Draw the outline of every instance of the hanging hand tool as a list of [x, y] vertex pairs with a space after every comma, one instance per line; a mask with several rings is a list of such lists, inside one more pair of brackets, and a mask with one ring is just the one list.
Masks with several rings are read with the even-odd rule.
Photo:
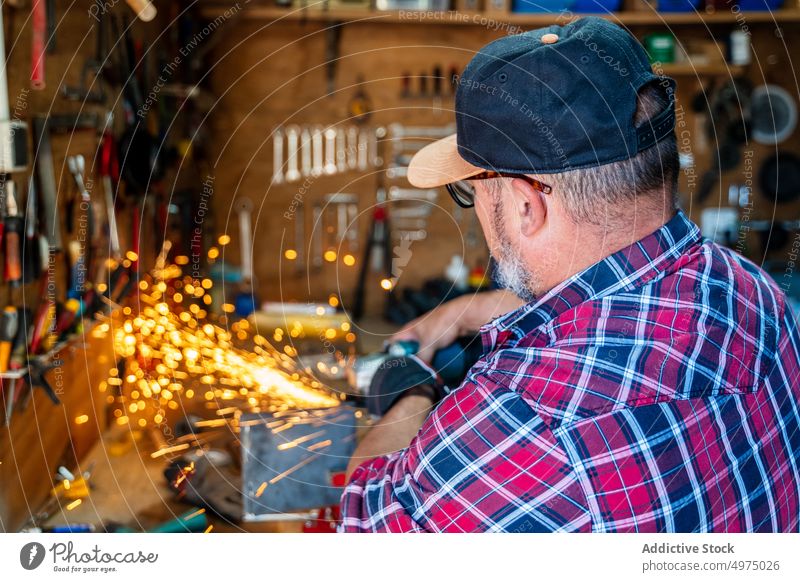
[[46, 31], [47, 39], [46, 50], [47, 54], [54, 54], [56, 49], [56, 30], [57, 28], [55, 0], [46, 0], [46, 19], [47, 27]]
[[425, 98], [429, 96], [428, 89], [428, 75], [426, 71], [422, 71], [418, 77], [419, 87], [418, 97]]
[[19, 327], [18, 310], [14, 307], [8, 304], [4, 309], [0, 315], [0, 373], [4, 373], [9, 369], [10, 359], [13, 343], [17, 335]]
[[283, 151], [284, 137], [282, 129], [280, 127], [275, 129], [273, 136], [273, 169], [272, 184], [280, 184], [284, 182], [283, 169]]
[[339, 127], [336, 131], [336, 171], [341, 173], [347, 171], [346, 146], [346, 133], [344, 127]]
[[364, 171], [368, 169], [369, 139], [369, 130], [363, 127], [359, 132], [358, 138], [357, 155], [357, 166], [359, 170]]
[[337, 22], [326, 28], [326, 53], [325, 57], [326, 61], [326, 69], [327, 91], [328, 96], [334, 95], [335, 87], [336, 73], [340, 52], [340, 42], [343, 23]]
[[312, 160], [312, 153], [311, 134], [308, 128], [304, 126], [301, 131], [300, 138], [301, 164], [301, 173], [302, 177], [307, 177], [311, 176]]
[[105, 129], [101, 138], [100, 153], [100, 158], [98, 166], [103, 185], [107, 217], [108, 229], [109, 257], [118, 262], [121, 258], [121, 250], [116, 218], [114, 182], [119, 179], [119, 170], [115, 146], [110, 127], [112, 114], [109, 113]]
[[[31, 321], [30, 310], [23, 308], [17, 308], [16, 324], [12, 323], [11, 326], [16, 328], [16, 332], [11, 344], [11, 348], [9, 364], [9, 369], [14, 370], [20, 370], [26, 364], [28, 346], [27, 339], [29, 335], [28, 325]], [[21, 378], [9, 378], [3, 383], [4, 390], [8, 392], [5, 396], [5, 424], [9, 425], [18, 399], [20, 384], [25, 381]]]
[[386, 128], [379, 126], [373, 129], [375, 130], [369, 132], [369, 160], [372, 167], [381, 167], [383, 164], [383, 158], [380, 154], [380, 152], [382, 141], [386, 136]]
[[45, 65], [46, 45], [47, 23], [47, 10], [45, 0], [32, 0], [31, 14], [32, 28], [32, 49], [31, 53], [32, 63], [30, 79], [31, 87], [35, 90], [43, 90], [45, 87]]
[[403, 72], [401, 78], [401, 84], [400, 99], [407, 99], [411, 98], [411, 76], [410, 72]]
[[95, 52], [93, 56], [85, 60], [81, 72], [80, 85], [76, 87], [63, 84], [59, 87], [61, 96], [68, 100], [81, 102], [82, 104], [91, 103], [104, 103], [106, 99], [105, 87], [102, 73], [108, 60], [106, 48], [106, 31], [107, 11], [103, 10], [96, 15], [95, 34]]
[[5, 184], [5, 193], [6, 215], [4, 221], [4, 249], [5, 253], [4, 274], [4, 279], [10, 286], [17, 286], [22, 282], [21, 255], [21, 238], [24, 228], [24, 220], [19, 214], [15, 194], [15, 183], [8, 179]]
[[366, 285], [367, 275], [370, 270], [380, 272], [387, 278], [391, 277], [391, 245], [389, 231], [389, 223], [388, 214], [384, 204], [386, 199], [385, 191], [381, 187], [377, 194], [377, 203], [373, 211], [372, 222], [366, 244], [364, 248], [364, 257], [361, 264], [353, 303], [352, 318], [357, 321], [364, 315], [366, 304]]
[[54, 334], [58, 341], [65, 339], [67, 335], [71, 332], [77, 319], [80, 314], [81, 304], [77, 299], [68, 299], [64, 304], [61, 310], [57, 311], [54, 329]]
[[30, 354], [38, 354], [46, 351], [50, 344], [52, 338], [48, 337], [55, 320], [56, 309], [55, 300], [48, 291], [47, 286], [50, 279], [49, 275], [43, 279], [43, 291], [37, 312], [31, 324], [30, 343], [28, 350]]
[[287, 139], [286, 163], [287, 167], [285, 178], [287, 182], [291, 182], [298, 181], [301, 176], [298, 167], [298, 150], [300, 130], [299, 126], [291, 126], [286, 129]]
[[364, 88], [365, 82], [363, 77], [359, 76], [356, 81], [358, 87], [348, 103], [348, 113], [354, 122], [358, 124], [362, 124], [367, 122], [372, 112], [372, 102]]
[[19, 370], [23, 368], [27, 360], [29, 345], [29, 340], [32, 336], [33, 326], [33, 317], [30, 309], [23, 307], [17, 307], [17, 329], [15, 337], [12, 344], [12, 348], [10, 356], [9, 369], [14, 370]]
[[242, 317], [247, 317], [258, 308], [258, 301], [255, 295], [253, 281], [253, 244], [252, 213], [253, 205], [250, 199], [242, 198], [237, 204], [237, 211], [239, 219], [240, 249], [242, 281], [242, 287], [235, 299], [236, 313]]
[[358, 128], [355, 126], [350, 126], [347, 131], [347, 169], [353, 170], [357, 168], [358, 160], [357, 161], [358, 151]]
[[324, 170], [324, 153], [323, 130], [322, 126], [315, 126], [312, 130], [312, 159], [311, 176], [316, 177], [321, 175]]
[[329, 175], [337, 173], [336, 158], [336, 130], [332, 128], [327, 128], [324, 133], [325, 141], [325, 154], [324, 173]]
[[433, 105], [434, 113], [438, 115], [442, 112], [443, 82], [443, 73], [442, 68], [438, 65], [433, 67], [432, 76], [432, 83]]
[[451, 96], [455, 96], [458, 85], [459, 80], [459, 76], [458, 69], [456, 65], [451, 65], [449, 72], [450, 92]]
[[25, 170], [28, 162], [27, 135], [27, 125], [18, 119], [10, 120], [6, 66], [5, 44], [2, 11], [0, 9], [0, 175]]
[[[69, 242], [69, 250], [73, 272], [72, 274], [69, 297], [80, 299], [85, 291], [87, 277], [92, 271], [94, 224], [94, 213], [90, 194], [86, 188], [83, 176], [85, 168], [85, 161], [82, 155], [67, 157], [68, 168], [72, 175], [80, 195], [82, 215], [85, 212], [85, 222], [86, 226], [84, 232], [78, 231], [79, 238], [84, 240], [74, 240]], [[68, 220], [74, 217], [68, 216]]]
[[34, 177], [32, 174], [29, 179], [29, 185], [26, 204], [26, 210], [24, 220], [24, 227], [25, 237], [22, 246], [22, 275], [23, 283], [27, 284], [33, 281], [38, 280], [42, 272], [42, 261], [41, 252], [42, 248], [37, 230], [37, 195], [34, 183]]
[[44, 222], [44, 229], [52, 252], [60, 252], [62, 243], [59, 218], [56, 204], [57, 192], [50, 139], [50, 131], [47, 117], [37, 116], [33, 119], [34, 135], [34, 146], [36, 151], [35, 162], [36, 175], [38, 179], [38, 190], [41, 195], [41, 211]]

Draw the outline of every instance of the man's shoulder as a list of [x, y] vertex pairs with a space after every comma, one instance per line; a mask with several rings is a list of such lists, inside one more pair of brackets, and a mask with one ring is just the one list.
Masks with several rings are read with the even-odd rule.
[[626, 289], [581, 303], [519, 339], [513, 346], [506, 346], [493, 353], [484, 365], [483, 373], [520, 394], [550, 425], [571, 422], [617, 410], [673, 400], [725, 396], [754, 389], [762, 383], [777, 353], [784, 300], [782, 292], [765, 272], [737, 254], [705, 240], [661, 275], [640, 286]]

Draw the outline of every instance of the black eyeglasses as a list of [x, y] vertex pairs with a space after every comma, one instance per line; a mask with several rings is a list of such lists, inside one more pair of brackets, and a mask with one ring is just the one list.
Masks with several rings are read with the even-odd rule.
[[489, 179], [501, 177], [511, 177], [523, 179], [530, 183], [533, 187], [544, 194], [550, 194], [552, 190], [551, 186], [543, 183], [538, 180], [519, 174], [502, 173], [490, 171], [486, 171], [466, 179], [447, 184], [445, 186], [448, 192], [457, 205], [463, 208], [469, 208], [474, 207], [475, 201], [475, 187], [470, 182], [474, 180]]

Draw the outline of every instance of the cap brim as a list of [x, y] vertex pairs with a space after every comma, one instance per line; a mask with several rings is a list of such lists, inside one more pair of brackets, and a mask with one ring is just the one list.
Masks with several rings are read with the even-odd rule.
[[427, 145], [414, 155], [409, 164], [407, 176], [409, 182], [414, 186], [420, 188], [433, 188], [470, 177], [486, 171], [482, 168], [476, 167], [465, 160], [459, 155], [457, 147], [456, 133]]

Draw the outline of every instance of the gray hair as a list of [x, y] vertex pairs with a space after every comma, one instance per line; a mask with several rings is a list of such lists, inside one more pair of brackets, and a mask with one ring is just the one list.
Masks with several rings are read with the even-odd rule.
[[[629, 159], [594, 167], [544, 175], [533, 175], [538, 179], [553, 186], [553, 195], [560, 197], [570, 218], [577, 224], [585, 223], [601, 226], [609, 219], [619, 218], [627, 215], [633, 207], [631, 203], [663, 204], [665, 196], [674, 209], [677, 203], [677, 184], [679, 168], [676, 136], [673, 131], [671, 135]], [[645, 85], [639, 92], [634, 121], [637, 127], [647, 123], [669, 104], [669, 94], [656, 82]]]

